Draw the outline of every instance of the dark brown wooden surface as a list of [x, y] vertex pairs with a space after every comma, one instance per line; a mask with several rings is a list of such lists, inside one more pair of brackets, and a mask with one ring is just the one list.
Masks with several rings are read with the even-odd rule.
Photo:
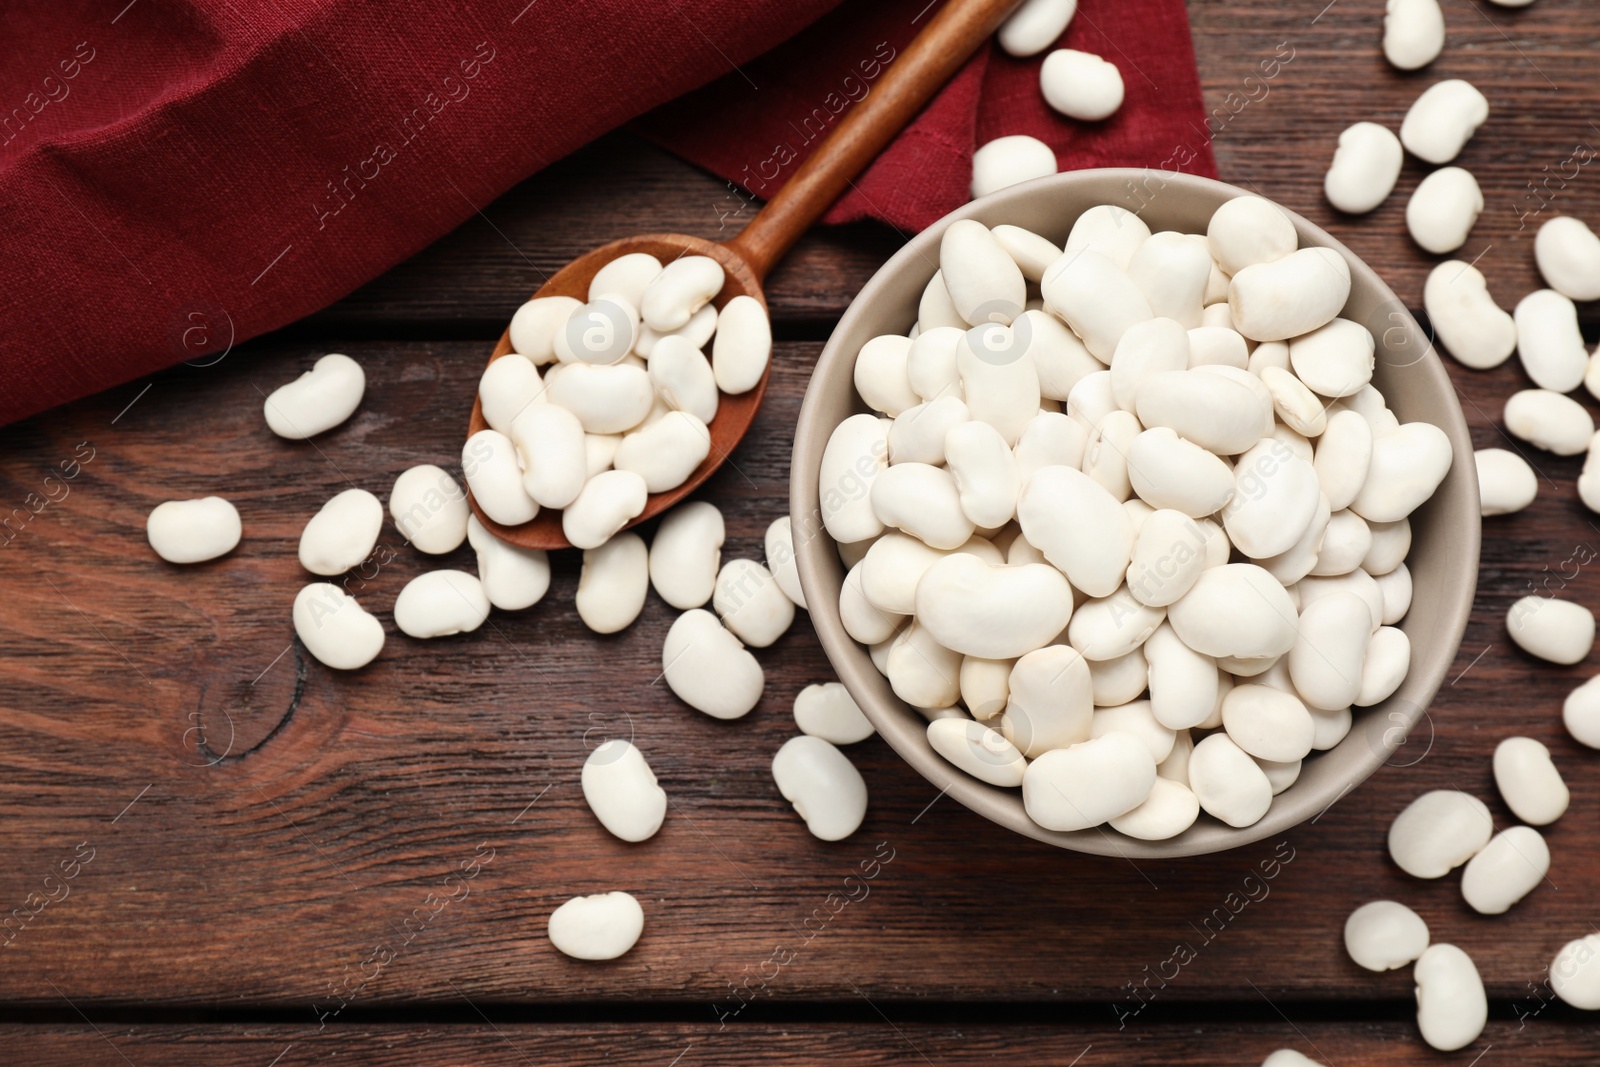
[[[1540, 1063], [1594, 1061], [1593, 1021], [1545, 1001], [1544, 968], [1559, 944], [1595, 929], [1600, 759], [1560, 729], [1561, 699], [1596, 668], [1542, 666], [1507, 644], [1503, 612], [1532, 586], [1600, 605], [1600, 530], [1572, 489], [1581, 461], [1529, 454], [1545, 478], [1531, 510], [1486, 523], [1480, 595], [1455, 671], [1415, 738], [1371, 781], [1283, 840], [1208, 859], [1137, 865], [1052, 851], [996, 829], [939, 795], [875, 738], [850, 750], [872, 791], [867, 824], [848, 842], [813, 840], [772, 786], [767, 761], [792, 730], [792, 695], [830, 672], [804, 617], [762, 658], [769, 687], [748, 720], [717, 723], [681, 705], [656, 679], [670, 610], [653, 596], [638, 624], [614, 638], [589, 635], [572, 610], [577, 562], [563, 557], [546, 601], [466, 636], [422, 643], [397, 634], [386, 616], [403, 583], [431, 565], [384, 531], [395, 558], [354, 591], [391, 632], [381, 659], [355, 676], [326, 670], [293, 645], [288, 605], [305, 577], [294, 557], [299, 528], [325, 498], [353, 483], [381, 494], [412, 463], [454, 465], [477, 373], [505, 320], [546, 271], [600, 241], [653, 229], [717, 236], [723, 184], [621, 134], [523, 184], [479, 220], [284, 336], [241, 347], [213, 368], [181, 368], [0, 431], [0, 515], [61, 491], [51, 469], [94, 451], [70, 486], [0, 549], [0, 913], [37, 910], [0, 951], [0, 1004], [13, 1024], [5, 1039], [31, 1062], [261, 1062], [347, 1054], [378, 1062], [668, 1061], [689, 1043], [696, 1056], [861, 1062], [914, 1058], [902, 1030], [932, 1062], [1008, 1058], [1082, 1063], [1255, 1063], [1301, 1024], [1334, 1063], [1426, 1061], [1409, 1022], [1410, 974], [1369, 975], [1344, 958], [1339, 929], [1353, 906], [1379, 896], [1405, 900], [1479, 962], [1500, 1022], [1472, 1048]], [[1222, 174], [1327, 222], [1414, 304], [1430, 263], [1403, 235], [1403, 197], [1422, 175], [1411, 162], [1396, 197], [1367, 220], [1332, 220], [1320, 197], [1320, 178], [1339, 128], [1365, 116], [1392, 124], [1432, 74], [1399, 77], [1381, 68], [1375, 0], [1332, 4], [1197, 4], [1191, 13], [1209, 102], [1217, 107], [1285, 40], [1296, 58], [1217, 135]], [[1468, 246], [1506, 307], [1535, 285], [1529, 229], [1516, 231], [1526, 186], [1591, 138], [1597, 92], [1586, 85], [1594, 27], [1586, 8], [1553, 0], [1516, 12], [1448, 0], [1451, 42], [1436, 72], [1474, 79], [1496, 109], [1465, 155], [1490, 203]], [[1550, 832], [1551, 879], [1505, 917], [1483, 919], [1461, 903], [1456, 878], [1416, 883], [1392, 868], [1382, 847], [1387, 822], [1419, 791], [1468, 788], [1510, 822], [1490, 780], [1489, 753], [1513, 732], [1549, 743], [1573, 790], [1572, 810]], [[899, 238], [867, 227], [809, 235], [768, 285], [781, 343], [757, 429], [702, 493], [728, 516], [726, 556], [760, 556], [764, 526], [785, 510], [789, 436], [810, 366], [830, 323]], [[643, 747], [674, 804], [660, 836], [635, 847], [607, 837], [582, 804], [577, 771], [592, 745], [620, 733]], [[261, 396], [332, 349], [362, 360], [371, 384], [358, 415], [314, 444], [279, 441], [260, 422]], [[646, 936], [622, 961], [596, 966], [561, 958], [544, 939], [544, 918], [566, 896], [613, 887], [634, 891], [647, 911]], [[217, 492], [239, 504], [247, 536], [229, 558], [181, 570], [159, 562], [144, 544], [144, 517], [159, 500]], [[1452, 368], [1477, 445], [1501, 444], [1499, 406], [1526, 378], [1513, 365], [1483, 374]], [[1600, 180], [1586, 167], [1544, 209], [1600, 219]], [[371, 1030], [370, 1012], [437, 1013], [443, 1028]], [[139, 1017], [216, 1027], [139, 1028]], [[487, 856], [470, 881], [445, 877]]]
[[[491, 1015], [494, 1026], [353, 1026], [316, 1033], [281, 1025], [239, 1027], [74, 1025], [0, 1028], [0, 1039], [28, 1065], [86, 1067], [162, 1064], [216, 1067], [284, 1067], [345, 1057], [382, 1067], [417, 1064], [471, 1063], [483, 1067], [526, 1067], [530, 1064], [633, 1067], [671, 1067], [676, 1064], [739, 1067], [754, 1060], [857, 1066], [922, 1063], [953, 1067], [1002, 1062], [1054, 1067], [1089, 1067], [1117, 1063], [1159, 1064], [1174, 1067], [1231, 1067], [1258, 1063], [1276, 1048], [1293, 1048], [1330, 1064], [1397, 1067], [1452, 1059], [1418, 1052], [1405, 1024], [1297, 1024], [1281, 1020], [1256, 1026], [1211, 1022], [1190, 1026], [1155, 1025], [1135, 1030], [1101, 1026], [997, 1026], [906, 1023], [889, 1017], [862, 1024], [809, 1024], [719, 1029], [715, 1026], [663, 1025], [573, 1027], [508, 1023]], [[1553, 1024], [1524, 1028], [1496, 1021], [1483, 1038], [1492, 1051], [1482, 1062], [1512, 1062], [1513, 1057], [1545, 1067], [1591, 1065], [1600, 1055], [1600, 1033], [1583, 1025]]]

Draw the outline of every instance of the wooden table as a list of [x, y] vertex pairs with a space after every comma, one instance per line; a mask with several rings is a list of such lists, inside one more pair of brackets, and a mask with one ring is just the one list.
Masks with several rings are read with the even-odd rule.
[[[1561, 699], [1594, 668], [1542, 666], [1508, 645], [1505, 608], [1533, 587], [1600, 603], [1600, 530], [1572, 489], [1581, 461], [1535, 454], [1542, 494], [1528, 512], [1487, 522], [1477, 608], [1452, 676], [1417, 733], [1373, 780], [1285, 838], [1199, 861], [1137, 864], [1052, 851], [995, 828], [940, 795], [875, 738], [849, 751], [871, 786], [871, 809], [858, 835], [834, 845], [812, 839], [778, 794], [767, 770], [800, 687], [831, 675], [805, 617], [766, 652], [767, 695], [745, 721], [719, 723], [685, 708], [659, 683], [661, 639], [674, 614], [654, 597], [630, 631], [602, 639], [583, 630], [573, 610], [576, 561], [562, 557], [548, 598], [463, 638], [418, 643], [395, 633], [386, 614], [403, 583], [431, 565], [472, 565], [465, 549], [437, 562], [405, 550], [352, 586], [392, 631], [382, 659], [353, 677], [325, 670], [292, 641], [288, 603], [305, 578], [294, 557], [299, 528], [327, 496], [354, 483], [382, 494], [409, 464], [455, 462], [474, 385], [490, 343], [542, 273], [603, 240], [661, 228], [716, 237], [723, 184], [621, 133], [532, 178], [426, 252], [296, 327], [237, 349], [213, 367], [182, 367], [0, 431], [0, 500], [19, 508], [64, 461], [78, 474], [0, 550], [0, 842], [0, 905], [15, 915], [0, 962], [0, 1059], [15, 1063], [285, 1065], [342, 1058], [385, 1064], [868, 1062], [1249, 1065], [1285, 1044], [1337, 1065], [1431, 1062], [1415, 1033], [1409, 971], [1369, 975], [1345, 958], [1339, 931], [1352, 907], [1379, 896], [1403, 899], [1477, 960], [1492, 997], [1490, 1028], [1458, 1062], [1556, 1064], [1600, 1061], [1595, 1021], [1551, 1001], [1543, 975], [1558, 945], [1595, 929], [1600, 763], [1561, 730]], [[1560, 211], [1600, 218], [1600, 178], [1563, 160], [1596, 141], [1592, 14], [1569, 0], [1514, 11], [1447, 0], [1451, 45], [1429, 74], [1397, 76], [1378, 57], [1379, 0], [1199, 3], [1191, 13], [1222, 174], [1326, 223], [1416, 305], [1429, 261], [1403, 235], [1403, 204], [1424, 171], [1409, 162], [1395, 197], [1366, 220], [1335, 220], [1320, 198], [1320, 176], [1338, 130], [1361, 117], [1396, 126], [1411, 98], [1435, 76], [1467, 76], [1486, 90], [1495, 112], [1461, 160], [1482, 181], [1489, 205], [1466, 248], [1506, 307], [1536, 285], [1530, 242], [1538, 220]], [[1550, 831], [1551, 879], [1504, 918], [1480, 918], [1462, 903], [1454, 877], [1423, 884], [1398, 873], [1382, 847], [1389, 819], [1422, 790], [1470, 789], [1510, 822], [1490, 780], [1490, 751], [1513, 732], [1548, 743], [1574, 792], [1571, 812]], [[851, 295], [899, 241], [866, 227], [811, 235], [770, 281], [778, 343], [772, 387], [754, 433], [702, 493], [728, 516], [726, 556], [760, 556], [762, 530], [785, 509], [790, 433], [814, 356]], [[602, 832], [582, 802], [577, 771], [599, 738], [621, 735], [644, 747], [673, 803], [664, 830], [646, 845], [626, 846]], [[279, 441], [260, 422], [261, 395], [334, 349], [368, 368], [367, 398], [352, 421], [310, 444]], [[156, 501], [216, 492], [238, 502], [247, 537], [228, 559], [182, 570], [159, 563], [144, 545], [143, 520]], [[560, 957], [544, 938], [546, 915], [571, 894], [629, 889], [649, 915], [644, 940], [622, 961], [596, 966]], [[1452, 367], [1476, 444], [1504, 444], [1499, 405], [1525, 378], [1514, 364], [1483, 374]], [[1274, 79], [1246, 78], [1286, 50], [1293, 56]]]

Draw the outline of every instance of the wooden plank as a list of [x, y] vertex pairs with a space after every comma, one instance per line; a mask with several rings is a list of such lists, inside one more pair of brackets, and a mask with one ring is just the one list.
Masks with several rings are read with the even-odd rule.
[[[300, 526], [325, 498], [353, 482], [385, 495], [394, 475], [418, 461], [453, 465], [486, 344], [365, 342], [342, 346], [368, 368], [368, 397], [352, 421], [311, 444], [277, 440], [260, 423], [261, 394], [301, 371], [322, 349], [259, 345], [208, 369], [186, 368], [0, 431], [0, 501], [18, 509], [55, 495], [0, 551], [0, 838], [9, 849], [0, 880], [0, 914], [19, 908], [0, 970], [0, 1001], [12, 1004], [143, 1002], [218, 1010], [259, 1004], [311, 1017], [420, 1000], [602, 1005], [671, 1000], [713, 1018], [776, 1001], [1069, 1001], [1152, 1024], [1178, 1000], [1410, 1001], [1409, 974], [1368, 975], [1344, 958], [1339, 932], [1350, 908], [1376, 896], [1407, 900], [1429, 920], [1435, 939], [1465, 946], [1501, 1001], [1529, 1003], [1556, 948], [1589, 930], [1600, 857], [1590, 848], [1600, 791], [1593, 761], [1559, 726], [1561, 699], [1595, 667], [1551, 668], [1508, 647], [1502, 615], [1533, 584], [1592, 605], [1600, 600], [1600, 534], [1570, 492], [1580, 459], [1536, 459], [1552, 481], [1529, 511], [1489, 523], [1479, 601], [1455, 672], [1415, 739], [1372, 781], [1287, 838], [1204, 860], [1136, 864], [1052, 851], [995, 828], [951, 802], [874, 739], [851, 749], [873, 796], [865, 826], [848, 842], [811, 839], [770, 782], [769, 757], [792, 732], [792, 695], [831, 674], [804, 616], [762, 659], [768, 691], [747, 721], [716, 722], [681, 706], [659, 682], [661, 640], [675, 613], [653, 597], [633, 629], [605, 639], [583, 631], [572, 608], [576, 561], [563, 556], [545, 602], [463, 637], [421, 643], [394, 633], [386, 615], [404, 582], [431, 566], [473, 566], [467, 552], [424, 561], [384, 531], [394, 558], [349, 588], [391, 628], [383, 657], [354, 676], [324, 670], [293, 644], [288, 605], [305, 577], [294, 558]], [[1382, 851], [1387, 822], [1420, 791], [1468, 788], [1509, 819], [1493, 792], [1488, 754], [1514, 731], [1549, 743], [1573, 790], [1573, 810], [1551, 830], [1551, 880], [1502, 919], [1476, 917], [1461, 902], [1454, 877], [1423, 884], [1400, 875]], [[702, 493], [728, 515], [726, 556], [760, 556], [763, 528], [785, 510], [789, 440], [817, 344], [784, 344], [755, 431]], [[674, 803], [660, 836], [635, 847], [608, 838], [586, 810], [576, 783], [589, 748], [619, 734], [643, 748]], [[549, 910], [572, 894], [615, 888], [636, 892], [649, 916], [640, 946], [613, 965], [581, 965], [556, 955], [543, 936]], [[184, 570], [161, 564], [143, 545], [143, 521], [156, 501], [217, 491], [238, 502], [247, 538], [229, 558]], [[1484, 415], [1509, 374], [1457, 375], [1479, 442], [1496, 437]], [[88, 448], [74, 479], [44, 479]]]
[[[402, 1025], [313, 1028], [278, 1025], [222, 1026], [6, 1026], [0, 1032], [20, 1063], [77, 1067], [122, 1067], [154, 1063], [216, 1067], [287, 1067], [345, 1057], [378, 1067], [467, 1062], [488, 1067], [521, 1067], [546, 1063], [658, 1067], [762, 1063], [824, 1063], [850, 1065], [924, 1062], [949, 1067], [1011, 1061], [1055, 1067], [1163, 1064], [1178, 1067], [1237, 1067], [1257, 1064], [1276, 1048], [1292, 1047], [1328, 1064], [1403, 1067], [1434, 1058], [1407, 1023], [1297, 1024], [1158, 1026], [1124, 1030], [1086, 1026], [963, 1026], [896, 1023], [764, 1025], [729, 1028], [667, 1024], [575, 1026], [500, 1022], [491, 1027]], [[1600, 1033], [1574, 1023], [1541, 1023], [1522, 1028], [1511, 1022], [1493, 1022], [1476, 1044], [1460, 1054], [1463, 1061], [1480, 1050], [1499, 1056], [1528, 1056], [1543, 1067], [1590, 1064], [1600, 1055]]]
[[[1430, 167], [1409, 157], [1396, 192], [1374, 213], [1359, 218], [1339, 215], [1323, 199], [1320, 183], [1340, 131], [1358, 120], [1376, 121], [1396, 130], [1415, 95], [1438, 78], [1462, 77], [1479, 86], [1491, 100], [1491, 118], [1456, 163], [1474, 172], [1484, 192], [1486, 209], [1458, 258], [1477, 261], [1502, 307], [1541, 285], [1532, 261], [1532, 238], [1540, 222], [1559, 213], [1600, 221], [1600, 181], [1594, 174], [1600, 134], [1591, 121], [1596, 95], [1589, 76], [1592, 36], [1561, 5], [1537, 4], [1516, 10], [1459, 0], [1446, 3], [1449, 42], [1442, 57], [1423, 72], [1403, 74], [1389, 68], [1380, 53], [1383, 0], [1356, 0], [1288, 5], [1236, 0], [1191, 5], [1190, 15], [1209, 119], [1195, 140], [1212, 135], [1222, 179], [1268, 195], [1324, 226], [1377, 268], [1410, 307], [1419, 307], [1425, 273], [1445, 257], [1426, 255], [1410, 241], [1403, 222], [1406, 201]], [[545, 274], [602, 242], [642, 232], [676, 231], [712, 238], [730, 235], [750, 213], [725, 183], [626, 133], [617, 133], [520, 184], [455, 233], [298, 327], [295, 336], [411, 336], [418, 325], [437, 337], [494, 336]], [[770, 281], [767, 295], [781, 329], [798, 338], [820, 338], [864, 282], [901, 241], [881, 226], [820, 230], [805, 238]]]

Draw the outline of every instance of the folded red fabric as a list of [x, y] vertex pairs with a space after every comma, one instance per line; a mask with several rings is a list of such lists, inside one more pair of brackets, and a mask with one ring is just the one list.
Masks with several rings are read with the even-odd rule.
[[[969, 200], [972, 152], [990, 139], [1027, 133], [1053, 147], [1061, 170], [1122, 166], [1163, 168], [1216, 177], [1185, 5], [1174, 0], [1080, 0], [1073, 21], [1055, 47], [1074, 48], [1103, 57], [1118, 68], [1125, 86], [1125, 103], [1113, 117], [1092, 125], [1065, 118], [1047, 107], [1038, 86], [1042, 55], [1019, 60], [992, 43], [981, 49], [826, 216], [827, 223], [876, 218], [912, 234]], [[697, 91], [658, 109], [635, 125], [649, 137], [732, 182], [755, 197], [768, 198], [806, 158], [850, 104], [870, 94], [874, 81], [930, 15], [928, 0], [881, 0], [871, 5], [845, 4], [778, 48]], [[741, 226], [752, 210], [731, 199], [723, 223]]]
[[[111, 4], [64, 0], [0, 7], [0, 38], [9, 46], [0, 73], [0, 366], [0, 424], [185, 360], [203, 364], [227, 347], [321, 308], [443, 235], [526, 175], [651, 108], [714, 82], [680, 107], [645, 120], [651, 135], [762, 195], [796, 165], [773, 154], [802, 156], [826, 125], [814, 110], [861, 93], [914, 33], [920, 0], [854, 0], [774, 56], [756, 58], [826, 14], [839, 0], [702, 0], [694, 5], [566, 0], [368, 4], [355, 0], [310, 0], [242, 9], [223, 0], [133, 0]], [[1122, 67], [1130, 101], [1115, 119], [1089, 130], [1053, 117], [1037, 97], [1035, 64], [983, 53], [972, 62], [831, 213], [835, 221], [875, 215], [907, 230], [924, 224], [963, 200], [971, 147], [998, 133], [1031, 132], [1055, 146], [1065, 165], [1162, 164], [1182, 136], [1198, 149], [1187, 170], [1210, 168], [1182, 0], [1086, 0], [1066, 42], [1100, 52]], [[693, 116], [697, 98], [733, 109], [713, 125]]]

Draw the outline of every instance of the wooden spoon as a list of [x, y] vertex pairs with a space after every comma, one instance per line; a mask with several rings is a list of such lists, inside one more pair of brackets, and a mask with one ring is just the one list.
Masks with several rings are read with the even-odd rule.
[[[646, 235], [611, 242], [574, 260], [540, 287], [534, 297], [565, 295], [586, 302], [590, 281], [603, 266], [626, 253], [647, 253], [666, 263], [685, 255], [711, 256], [725, 268], [725, 283], [713, 302], [719, 309], [735, 296], [748, 295], [766, 304], [761, 285], [768, 272], [806, 229], [818, 219], [897, 132], [902, 129], [1016, 6], [1017, 0], [949, 0], [905, 50], [890, 65], [868, 95], [856, 104], [781, 190], [737, 236], [723, 243], [681, 234]], [[720, 394], [717, 414], [709, 426], [711, 445], [709, 455], [680, 487], [648, 496], [644, 510], [628, 527], [664, 511], [693, 491], [722, 463], [749, 428], [766, 388], [771, 364], [755, 388], [739, 395]], [[497, 537], [521, 547], [544, 550], [571, 547], [562, 530], [561, 510], [544, 509], [530, 522], [510, 527], [493, 522], [473, 499], [470, 505], [481, 523]], [[468, 435], [488, 427], [475, 397]], [[508, 329], [492, 353], [490, 362], [512, 351]]]

